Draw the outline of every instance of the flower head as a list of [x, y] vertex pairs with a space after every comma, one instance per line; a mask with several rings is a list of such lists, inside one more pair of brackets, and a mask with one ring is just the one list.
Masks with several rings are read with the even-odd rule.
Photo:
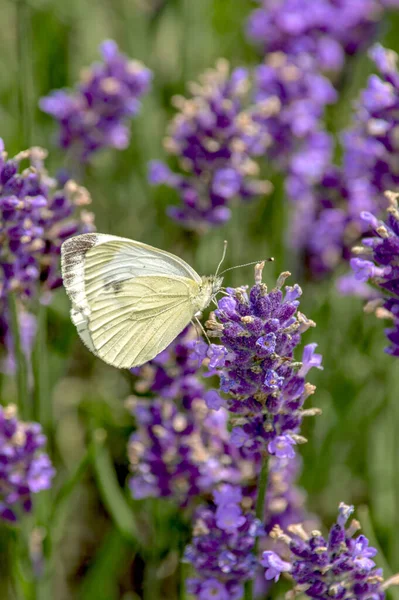
[[[287, 187], [290, 197], [296, 198], [291, 238], [296, 249], [301, 249], [314, 277], [333, 271], [342, 260], [349, 260], [351, 247], [367, 232], [370, 223], [364, 218], [365, 214], [377, 216], [388, 206], [383, 193], [388, 189], [396, 189], [399, 183], [396, 166], [398, 151], [397, 143], [399, 95], [399, 77], [396, 53], [377, 44], [369, 52], [380, 74], [370, 77], [358, 100], [352, 124], [341, 136], [342, 152], [342, 165], [334, 167], [330, 164], [331, 158], [324, 164], [319, 179], [310, 184], [299, 177], [290, 175]], [[366, 271], [371, 265], [359, 262], [355, 263], [357, 271], [363, 270], [363, 277], [368, 278]]]
[[385, 351], [394, 356], [399, 356], [399, 267], [398, 263], [399, 249], [399, 216], [397, 195], [389, 192], [385, 194], [390, 204], [388, 209], [386, 222], [380, 221], [369, 213], [361, 213], [365, 226], [369, 228], [369, 236], [363, 238], [362, 245], [354, 248], [355, 257], [350, 262], [356, 281], [373, 284], [378, 290], [365, 309], [369, 312], [374, 310], [378, 317], [389, 319], [393, 325], [385, 331], [390, 344]]
[[[130, 481], [130, 488], [135, 498], [158, 497], [170, 497], [184, 505], [193, 497], [210, 492], [217, 483], [225, 481], [237, 482], [253, 473], [254, 468], [242, 458], [239, 450], [230, 442], [227, 426], [228, 414], [221, 406], [221, 398], [215, 390], [206, 391], [198, 375], [200, 364], [197, 358], [198, 352], [202, 356], [201, 348], [195, 342], [195, 330], [189, 327], [164, 351], [148, 364], [134, 371], [138, 377], [135, 384], [137, 392], [151, 392], [152, 398], [133, 398], [128, 402], [136, 421], [137, 428], [131, 437], [128, 449], [133, 476]], [[232, 510], [218, 516], [227, 528], [229, 519], [235, 518]]]
[[[262, 46], [265, 53], [273, 51], [282, 51], [293, 56], [303, 54], [309, 55], [319, 68], [328, 71], [339, 71], [343, 67], [346, 53], [353, 54], [364, 48], [372, 38], [377, 26], [383, 15], [383, 9], [389, 5], [390, 0], [352, 0], [348, 2], [329, 0], [319, 0], [316, 6], [311, 0], [259, 0], [261, 7], [253, 11], [249, 19], [247, 30], [249, 37], [256, 43]], [[397, 6], [397, 0], [390, 3]]]
[[41, 109], [55, 118], [59, 124], [59, 143], [62, 148], [73, 148], [78, 154], [80, 160], [87, 161], [94, 152], [106, 147], [121, 149], [127, 148], [130, 139], [129, 120], [137, 114], [140, 109], [140, 98], [149, 90], [152, 74], [141, 62], [130, 59], [120, 52], [116, 43], [108, 39], [100, 47], [103, 62], [96, 63], [82, 73], [81, 81], [74, 91], [57, 90], [40, 100]]
[[381, 569], [377, 569], [372, 559], [378, 552], [369, 546], [368, 539], [364, 535], [354, 536], [360, 525], [356, 520], [347, 525], [348, 519], [354, 508], [341, 503], [337, 522], [331, 527], [328, 537], [324, 537], [319, 531], [313, 531], [309, 536], [299, 524], [288, 527], [294, 537], [284, 534], [278, 526], [271, 533], [273, 538], [288, 546], [290, 557], [283, 561], [277, 553], [268, 551], [263, 554], [262, 564], [266, 567], [266, 579], [277, 578], [284, 572], [289, 572], [297, 586], [293, 589], [311, 598], [335, 598], [341, 600], [351, 600], [355, 598], [359, 600], [383, 600], [388, 582], [384, 583]]
[[167, 152], [178, 157], [181, 174], [175, 174], [161, 161], [153, 161], [149, 166], [149, 180], [155, 185], [164, 184], [177, 190], [181, 201], [180, 205], [169, 208], [169, 215], [186, 227], [200, 231], [210, 226], [220, 225], [230, 218], [229, 204], [234, 197], [247, 200], [270, 191], [270, 184], [257, 179], [258, 166], [254, 159], [263, 153], [269, 139], [263, 128], [256, 124], [252, 116], [251, 108], [246, 99], [249, 86], [249, 75], [245, 69], [238, 68], [230, 72], [227, 61], [219, 60], [215, 69], [206, 71], [200, 79], [200, 84], [191, 84], [192, 98], [175, 97], [174, 104], [180, 111], [171, 122], [165, 145]]
[[[245, 288], [229, 289], [228, 296], [219, 300], [217, 309], [207, 324], [209, 335], [220, 338], [224, 356], [223, 363], [211, 370], [220, 376], [220, 391], [227, 396], [226, 405], [233, 415], [232, 442], [245, 454], [252, 456], [260, 451], [266, 450], [280, 458], [294, 456], [293, 446], [299, 441], [295, 436], [301, 426], [303, 402], [315, 389], [304, 381], [311, 367], [321, 368], [321, 356], [315, 353], [315, 343], [304, 348], [302, 364], [294, 361], [294, 351], [301, 339], [301, 333], [314, 324], [298, 312], [299, 298], [302, 292], [298, 285], [285, 288], [285, 294], [281, 289], [289, 273], [284, 273], [279, 277], [276, 287], [270, 291], [261, 281], [262, 265], [256, 265], [256, 284], [249, 291]], [[212, 346], [209, 352], [211, 360], [220, 346]]]
[[304, 177], [308, 180], [314, 181], [322, 167], [330, 158], [330, 140], [320, 129], [326, 106], [335, 102], [337, 97], [336, 91], [330, 81], [315, 68], [308, 56], [304, 55], [296, 57], [282, 52], [274, 52], [267, 55], [263, 64], [257, 67], [255, 71], [254, 94], [255, 106], [253, 110], [254, 119], [267, 133], [270, 139], [267, 149], [268, 156], [279, 168]]
[[254, 544], [258, 535], [262, 535], [261, 523], [257, 521], [251, 513], [245, 513], [240, 505], [241, 497], [241, 489], [226, 485], [214, 493], [214, 500], [215, 504], [208, 507], [202, 506], [197, 510], [194, 528], [194, 536], [190, 545], [185, 550], [185, 560], [193, 565], [197, 573], [198, 577], [189, 581], [189, 587], [192, 593], [198, 598], [214, 598], [208, 594], [210, 582], [219, 581], [216, 598], [241, 598], [243, 582], [254, 576], [257, 561], [253, 553]]
[[0, 518], [9, 521], [16, 521], [20, 512], [29, 512], [32, 507], [32, 495], [50, 487], [55, 473], [48, 455], [42, 451], [47, 441], [38, 423], [25, 423], [18, 420], [15, 406], [11, 405], [5, 408], [0, 407]]
[[[9, 336], [7, 298], [12, 291], [17, 295], [19, 303], [29, 309], [29, 299], [41, 297], [61, 285], [59, 258], [61, 245], [64, 240], [72, 235], [93, 230], [93, 215], [83, 209], [90, 203], [90, 197], [87, 191], [69, 179], [62, 187], [48, 175], [44, 163], [47, 152], [40, 148], [31, 148], [10, 159], [0, 138], [0, 230], [1, 234], [0, 255], [0, 341], [10, 350], [13, 343]], [[22, 335], [23, 350], [29, 354], [34, 326], [22, 310], [19, 316]], [[27, 168], [21, 169], [27, 162]], [[77, 210], [83, 207], [79, 215]]]

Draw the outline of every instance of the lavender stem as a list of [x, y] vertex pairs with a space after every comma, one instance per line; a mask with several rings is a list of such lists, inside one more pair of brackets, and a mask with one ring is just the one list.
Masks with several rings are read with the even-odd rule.
[[52, 413], [51, 397], [49, 387], [48, 355], [47, 354], [47, 307], [39, 302], [37, 316], [38, 314], [38, 324], [35, 345], [33, 355], [34, 395], [34, 399], [36, 415], [37, 420], [41, 423], [47, 436], [51, 433]]
[[[256, 503], [256, 518], [263, 522], [264, 518], [264, 512], [266, 493], [268, 480], [269, 462], [269, 455], [265, 453], [262, 460], [262, 464], [258, 482], [258, 491]], [[255, 553], [258, 545], [258, 540], [255, 544]]]
[[[262, 461], [261, 469], [258, 480], [258, 490], [256, 502], [256, 518], [263, 522], [264, 520], [264, 514], [266, 494], [267, 489], [269, 465], [269, 454], [264, 453]], [[245, 583], [244, 592], [244, 600], [253, 600], [253, 580], [250, 580]], [[257, 555], [259, 537], [255, 540], [254, 550], [254, 554]]]
[[8, 298], [8, 303], [10, 314], [10, 322], [12, 333], [16, 365], [17, 402], [20, 416], [25, 419], [30, 419], [30, 408], [28, 394], [27, 369], [26, 359], [22, 349], [21, 342], [18, 315], [18, 311], [15, 293], [9, 293]]

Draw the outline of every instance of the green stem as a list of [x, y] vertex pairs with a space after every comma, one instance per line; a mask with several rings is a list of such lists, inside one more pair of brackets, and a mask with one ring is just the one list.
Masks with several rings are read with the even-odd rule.
[[[259, 476], [258, 483], [258, 491], [256, 503], [256, 518], [263, 522], [264, 518], [264, 512], [266, 495], [268, 480], [268, 455], [265, 455], [262, 460], [262, 464], [261, 469]], [[255, 545], [255, 553], [258, 546], [258, 539]]]
[[49, 576], [44, 576], [39, 579], [37, 579], [36, 584], [36, 596], [35, 600], [52, 600], [53, 596], [53, 591], [52, 581]]
[[111, 456], [105, 445], [105, 441], [106, 433], [102, 430], [97, 430], [93, 432], [92, 441], [92, 456], [91, 458], [101, 498], [113, 522], [123, 536], [132, 543], [136, 545], [138, 532], [134, 514], [124, 494], [121, 489], [115, 473], [114, 467]]
[[27, 363], [22, 347], [21, 342], [16, 294], [14, 293], [9, 293], [8, 298], [8, 303], [10, 315], [10, 320], [16, 366], [17, 400], [20, 418], [27, 420], [31, 417], [31, 408], [28, 395], [28, 386]]
[[245, 584], [244, 589], [244, 600], [253, 600], [253, 582], [252, 580], [248, 580]]
[[18, 101], [19, 123], [19, 142], [21, 150], [31, 146], [33, 135], [33, 110], [34, 104], [33, 95], [32, 42], [30, 12], [30, 8], [28, 4], [25, 0], [16, 0], [16, 7], [17, 50], [18, 69], [17, 73], [18, 81]]
[[62, 522], [66, 520], [67, 514], [70, 504], [72, 494], [75, 490], [90, 466], [92, 450], [90, 446], [80, 460], [78, 464], [69, 476], [64, 482], [54, 498], [52, 504], [52, 508], [50, 516], [50, 521], [55, 533], [62, 535], [63, 531]]
[[[119, 530], [115, 528], [111, 528], [105, 535], [98, 550], [90, 562], [90, 566], [81, 584], [80, 588], [74, 597], [78, 600], [105, 600], [114, 599], [120, 597], [119, 580], [123, 573], [126, 573], [126, 568], [128, 563], [133, 561], [135, 551], [135, 547], [123, 537]], [[139, 600], [138, 596], [134, 594], [128, 597], [132, 600]]]
[[[268, 479], [268, 456], [266, 453], [263, 457], [262, 462], [261, 469], [258, 480], [258, 487], [255, 511], [256, 518], [263, 522], [264, 520], [264, 511]], [[244, 600], [253, 600], [254, 588], [254, 584], [253, 580], [250, 580], [245, 583], [244, 590]], [[259, 538], [257, 538], [254, 547], [254, 554], [257, 555]]]
[[38, 319], [37, 326], [36, 340], [33, 352], [32, 361], [34, 380], [34, 403], [35, 417], [41, 424], [47, 436], [51, 433], [52, 423], [52, 408], [51, 397], [49, 387], [49, 375], [47, 345], [47, 307], [39, 303], [37, 314]]
[[146, 563], [146, 567], [144, 579], [143, 592], [143, 600], [160, 600], [160, 580], [157, 571], [158, 566], [153, 558], [149, 558], [148, 562]]
[[187, 600], [186, 588], [187, 570], [187, 565], [186, 563], [181, 561], [179, 570], [180, 572], [179, 592], [178, 596], [179, 600]]
[[70, 512], [71, 502], [71, 497], [77, 486], [80, 481], [89, 467], [91, 456], [89, 448], [75, 469], [65, 481], [55, 497], [53, 497], [50, 490], [44, 491], [37, 498], [35, 504], [35, 513], [37, 520], [37, 524], [46, 531], [42, 546], [43, 553], [44, 571], [40, 577], [35, 579], [35, 584], [36, 600], [51, 600], [53, 596], [55, 561], [55, 550], [58, 546], [65, 530], [65, 525]]

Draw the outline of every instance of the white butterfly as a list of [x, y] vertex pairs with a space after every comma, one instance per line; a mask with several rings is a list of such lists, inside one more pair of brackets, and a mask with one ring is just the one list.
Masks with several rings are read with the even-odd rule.
[[62, 275], [65, 288], [72, 302], [71, 318], [82, 340], [91, 351], [107, 363], [119, 368], [129, 368], [142, 365], [153, 358], [168, 346], [196, 315], [207, 307], [222, 285], [222, 278], [217, 276], [201, 277], [183, 260], [172, 254], [139, 242], [115, 236], [95, 233], [89, 233], [70, 238], [64, 242], [61, 249]]

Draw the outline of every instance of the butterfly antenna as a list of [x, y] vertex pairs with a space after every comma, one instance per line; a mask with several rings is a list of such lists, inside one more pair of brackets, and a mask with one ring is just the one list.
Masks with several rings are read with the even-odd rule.
[[232, 270], [257, 264], [259, 264], [259, 262], [273, 262], [274, 260], [274, 258], [273, 257], [269, 257], [271, 258], [263, 259], [263, 261], [255, 261], [244, 264], [239, 265], [231, 267], [227, 269], [220, 273], [220, 275], [222, 275], [227, 272]]
[[220, 268], [224, 260], [226, 255], [228, 242], [225, 239], [224, 244], [224, 245], [222, 257], [220, 261], [216, 270], [215, 277], [218, 275], [219, 271]]

